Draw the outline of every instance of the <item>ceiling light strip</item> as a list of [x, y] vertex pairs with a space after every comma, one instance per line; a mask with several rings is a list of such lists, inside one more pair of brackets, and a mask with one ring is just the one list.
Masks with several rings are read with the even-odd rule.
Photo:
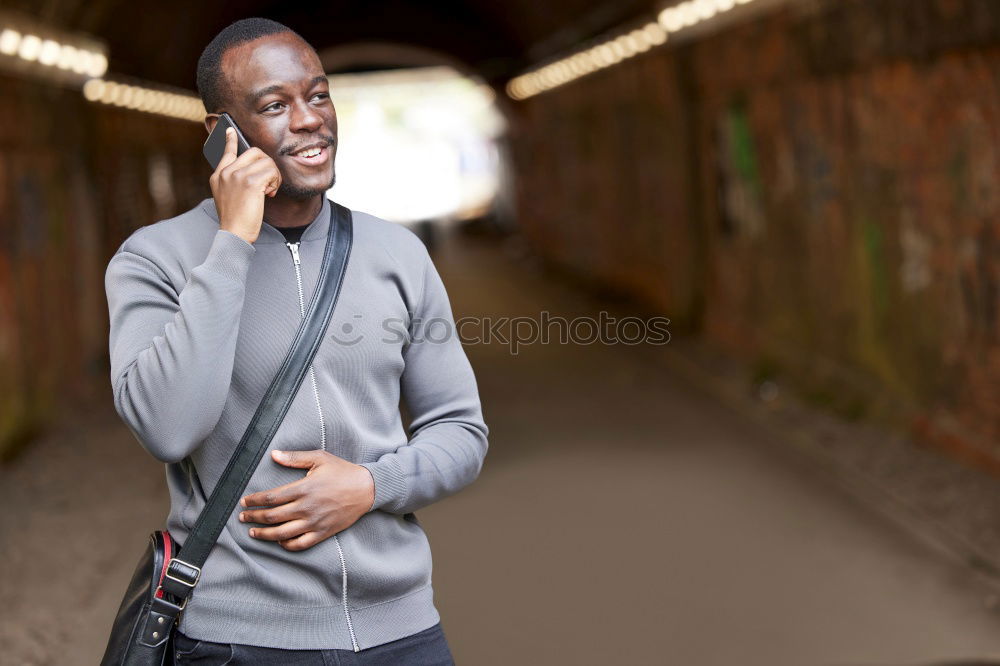
[[87, 81], [83, 87], [83, 95], [89, 101], [195, 122], [203, 122], [207, 112], [200, 98], [187, 93], [151, 88], [135, 84], [94, 78]]
[[511, 79], [506, 86], [506, 92], [512, 99], [520, 101], [561, 86], [588, 74], [611, 66], [666, 43], [671, 36], [688, 30], [742, 5], [750, 4], [756, 0], [688, 0], [661, 10], [656, 21], [634, 29], [618, 29], [610, 36], [541, 67]]
[[107, 47], [100, 41], [87, 35], [65, 32], [42, 23], [24, 13], [9, 11], [0, 11], [0, 68], [60, 80], [81, 80], [85, 78], [104, 76], [108, 67]]

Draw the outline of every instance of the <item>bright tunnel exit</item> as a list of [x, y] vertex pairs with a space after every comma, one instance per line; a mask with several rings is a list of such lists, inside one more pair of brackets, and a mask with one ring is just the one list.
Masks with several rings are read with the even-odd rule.
[[331, 92], [337, 110], [339, 142], [336, 167], [337, 181], [328, 194], [339, 203], [395, 222], [406, 223], [431, 220], [448, 223], [481, 217], [489, 212], [499, 194], [502, 170], [498, 140], [505, 131], [505, 121], [495, 105], [493, 89], [446, 66], [437, 66], [336, 75], [330, 76]]

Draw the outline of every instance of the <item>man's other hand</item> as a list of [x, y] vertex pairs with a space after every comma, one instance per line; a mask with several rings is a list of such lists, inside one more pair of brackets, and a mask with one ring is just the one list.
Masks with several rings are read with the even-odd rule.
[[368, 511], [374, 501], [374, 482], [368, 469], [322, 450], [304, 451], [272, 451], [272, 459], [279, 464], [308, 470], [305, 477], [289, 484], [245, 496], [240, 503], [247, 508], [240, 513], [240, 522], [257, 523], [266, 526], [250, 528], [250, 536], [264, 540], [276, 541], [288, 551], [302, 551], [349, 527]]

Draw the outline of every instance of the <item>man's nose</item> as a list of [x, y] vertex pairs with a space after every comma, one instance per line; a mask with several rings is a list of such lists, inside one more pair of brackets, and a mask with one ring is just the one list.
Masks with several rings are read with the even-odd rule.
[[313, 132], [318, 130], [322, 125], [322, 116], [309, 103], [303, 102], [294, 105], [291, 110], [290, 129], [293, 132]]

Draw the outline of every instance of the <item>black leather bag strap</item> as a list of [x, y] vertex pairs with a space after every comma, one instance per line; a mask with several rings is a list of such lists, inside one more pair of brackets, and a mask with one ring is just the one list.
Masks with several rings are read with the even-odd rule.
[[162, 587], [183, 605], [198, 581], [204, 564], [289, 408], [325, 335], [341, 289], [353, 241], [353, 224], [350, 210], [331, 201], [331, 217], [323, 263], [315, 292], [287, 356], [264, 396], [240, 443], [180, 551], [169, 563]]

